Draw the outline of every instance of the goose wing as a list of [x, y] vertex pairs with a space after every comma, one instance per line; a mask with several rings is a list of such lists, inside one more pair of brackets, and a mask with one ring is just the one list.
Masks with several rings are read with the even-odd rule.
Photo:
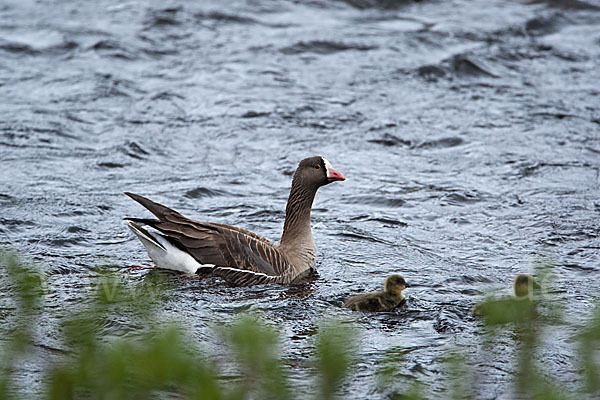
[[287, 283], [293, 279], [295, 273], [293, 265], [289, 263], [278, 247], [263, 237], [249, 231], [236, 227], [224, 224], [201, 222], [188, 218], [173, 210], [136, 194], [125, 193], [130, 197], [145, 207], [156, 216], [159, 220], [126, 218], [133, 221], [144, 223], [158, 230], [169, 240], [183, 250], [187, 252], [201, 264], [212, 264], [216, 266], [214, 272], [235, 284], [242, 285], [273, 282]]

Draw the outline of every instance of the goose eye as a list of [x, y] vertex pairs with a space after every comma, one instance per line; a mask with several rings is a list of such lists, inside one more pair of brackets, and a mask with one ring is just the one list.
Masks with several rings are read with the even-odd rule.
[[313, 167], [317, 170], [319, 170], [321, 168], [320, 164], [315, 164]]

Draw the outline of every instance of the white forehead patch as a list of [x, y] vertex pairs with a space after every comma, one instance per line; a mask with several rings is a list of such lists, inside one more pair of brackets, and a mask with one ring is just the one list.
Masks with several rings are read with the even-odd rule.
[[327, 159], [323, 158], [322, 159], [325, 165], [326, 171], [326, 176], [329, 177], [330, 175], [330, 171], [334, 169], [333, 168], [329, 161]]

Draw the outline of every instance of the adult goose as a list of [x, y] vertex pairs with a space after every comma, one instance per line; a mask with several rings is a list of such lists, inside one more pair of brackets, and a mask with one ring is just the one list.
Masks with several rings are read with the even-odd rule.
[[[242, 286], [266, 283], [292, 284], [300, 282], [313, 270], [316, 251], [310, 225], [310, 214], [314, 198], [319, 188], [332, 182], [345, 180], [345, 176], [336, 171], [326, 159], [319, 156], [303, 159], [295, 171], [287, 204], [284, 227], [279, 246], [256, 234], [234, 226], [217, 223], [197, 221], [186, 217], [171, 209], [139, 195], [126, 192], [127, 195], [153, 213], [158, 219], [125, 218], [129, 227], [137, 236], [144, 246], [157, 267], [189, 273], [204, 272], [211, 272], [222, 277], [231, 283]], [[141, 225], [148, 225], [159, 232], [144, 229]]]

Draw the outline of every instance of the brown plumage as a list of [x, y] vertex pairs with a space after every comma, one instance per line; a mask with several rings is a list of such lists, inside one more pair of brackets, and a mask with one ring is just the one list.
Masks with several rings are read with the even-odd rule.
[[[237, 285], [249, 285], [274, 282], [286, 284], [296, 282], [310, 272], [314, 264], [315, 248], [310, 227], [310, 213], [313, 201], [318, 188], [331, 182], [346, 179], [343, 175], [333, 169], [327, 160], [318, 156], [302, 160], [294, 174], [286, 211], [286, 217], [280, 245], [276, 245], [263, 237], [241, 228], [224, 224], [198, 221], [188, 218], [173, 210], [141, 196], [131, 193], [125, 193], [146, 208], [156, 216], [157, 220], [147, 219], [127, 218], [131, 228], [141, 240], [153, 260], [159, 267], [191, 272], [196, 268], [209, 269], [214, 273]], [[148, 232], [138, 225], [144, 224], [158, 230], [160, 234]]]
[[376, 312], [391, 311], [399, 305], [406, 299], [402, 291], [410, 286], [401, 275], [395, 274], [386, 278], [383, 291], [376, 291], [365, 294], [352, 296], [346, 300], [344, 307], [356, 311], [365, 311]]

